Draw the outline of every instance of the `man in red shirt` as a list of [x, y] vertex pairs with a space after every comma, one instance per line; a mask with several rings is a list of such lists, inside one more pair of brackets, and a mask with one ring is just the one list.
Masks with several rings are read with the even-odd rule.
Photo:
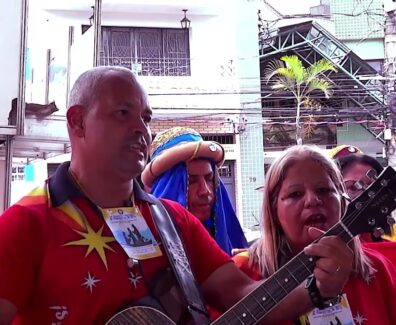
[[[150, 123], [152, 112], [143, 89], [129, 70], [118, 67], [98, 67], [85, 72], [79, 77], [71, 90], [67, 115], [67, 125], [72, 147], [72, 162], [61, 165], [54, 176], [4, 213], [0, 220], [0, 324], [101, 324], [127, 304], [150, 301], [166, 310], [170, 299], [177, 299], [161, 286], [169, 268], [169, 262], [158, 237], [149, 208], [153, 202], [134, 180], [142, 171], [145, 165], [151, 140]], [[257, 283], [241, 273], [216, 244], [199, 221], [178, 204], [163, 200], [177, 225], [195, 276], [207, 304], [222, 312], [257, 287]], [[309, 297], [303, 286], [299, 286], [264, 319], [269, 323], [289, 318], [312, 307]], [[334, 237], [332, 245], [323, 244], [313, 245], [314, 254], [332, 265], [348, 248]], [[342, 289], [333, 282], [335, 277], [332, 273], [319, 289], [336, 295]], [[139, 245], [134, 243], [128, 228], [143, 238]], [[175, 318], [184, 319], [180, 311]]]

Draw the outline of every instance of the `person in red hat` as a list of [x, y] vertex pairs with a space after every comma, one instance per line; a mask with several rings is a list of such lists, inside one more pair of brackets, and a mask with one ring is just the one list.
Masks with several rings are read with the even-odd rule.
[[332, 148], [328, 153], [329, 157], [333, 159], [339, 159], [348, 155], [353, 154], [359, 153], [363, 153], [363, 151], [357, 147], [352, 145], [339, 145], [339, 146]]

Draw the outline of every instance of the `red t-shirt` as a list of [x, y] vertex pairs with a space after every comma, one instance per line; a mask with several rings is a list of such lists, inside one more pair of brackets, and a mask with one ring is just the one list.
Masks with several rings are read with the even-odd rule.
[[[346, 295], [353, 315], [355, 324], [360, 325], [392, 325], [396, 324], [396, 272], [392, 264], [387, 258], [377, 251], [364, 246], [364, 250], [372, 262], [372, 264], [376, 271], [368, 283], [363, 280], [360, 276], [351, 276], [343, 291]], [[233, 257], [235, 264], [244, 272], [254, 280], [260, 280], [262, 278], [258, 271], [257, 266], [252, 268], [248, 266], [249, 259], [247, 251]], [[292, 321], [281, 323], [284, 325], [291, 325]]]
[[364, 241], [363, 246], [377, 251], [384, 255], [395, 267], [396, 265], [396, 242], [392, 241], [390, 241], [384, 240], [386, 241], [376, 242], [365, 242]]
[[[9, 300], [17, 307], [19, 312], [13, 324], [94, 324], [103, 323], [126, 305], [148, 295], [148, 287], [158, 272], [168, 266], [168, 259], [164, 256], [143, 261], [131, 270], [127, 265], [128, 256], [114, 239], [110, 230], [96, 210], [88, 200], [82, 197], [77, 197], [70, 200], [77, 209], [73, 212], [66, 205], [62, 211], [55, 207], [51, 207], [43, 195], [31, 196], [29, 205], [14, 205], [6, 211], [0, 219], [0, 297]], [[163, 200], [178, 227], [198, 283], [202, 283], [217, 268], [230, 261], [229, 257], [220, 249], [199, 221], [180, 205], [171, 201]], [[136, 202], [156, 239], [159, 241], [147, 202], [137, 200]], [[75, 212], [81, 210], [89, 223], [82, 227]]]

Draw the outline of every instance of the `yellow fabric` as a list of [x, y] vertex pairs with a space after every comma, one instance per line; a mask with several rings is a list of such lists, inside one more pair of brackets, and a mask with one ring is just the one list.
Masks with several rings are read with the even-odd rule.
[[344, 156], [348, 154], [348, 153], [352, 154], [357, 153], [363, 153], [363, 151], [355, 146], [351, 145], [340, 145], [336, 147], [335, 147], [328, 151], [328, 153], [329, 157], [335, 159], [340, 157], [337, 156], [341, 154], [342, 153], [343, 153], [342, 156]]

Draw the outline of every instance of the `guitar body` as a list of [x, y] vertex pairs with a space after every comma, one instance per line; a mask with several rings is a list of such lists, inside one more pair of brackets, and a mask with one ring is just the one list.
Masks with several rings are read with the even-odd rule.
[[160, 325], [177, 325], [169, 317], [155, 309], [150, 307], [140, 306], [128, 308], [118, 313], [111, 318], [105, 325]]

